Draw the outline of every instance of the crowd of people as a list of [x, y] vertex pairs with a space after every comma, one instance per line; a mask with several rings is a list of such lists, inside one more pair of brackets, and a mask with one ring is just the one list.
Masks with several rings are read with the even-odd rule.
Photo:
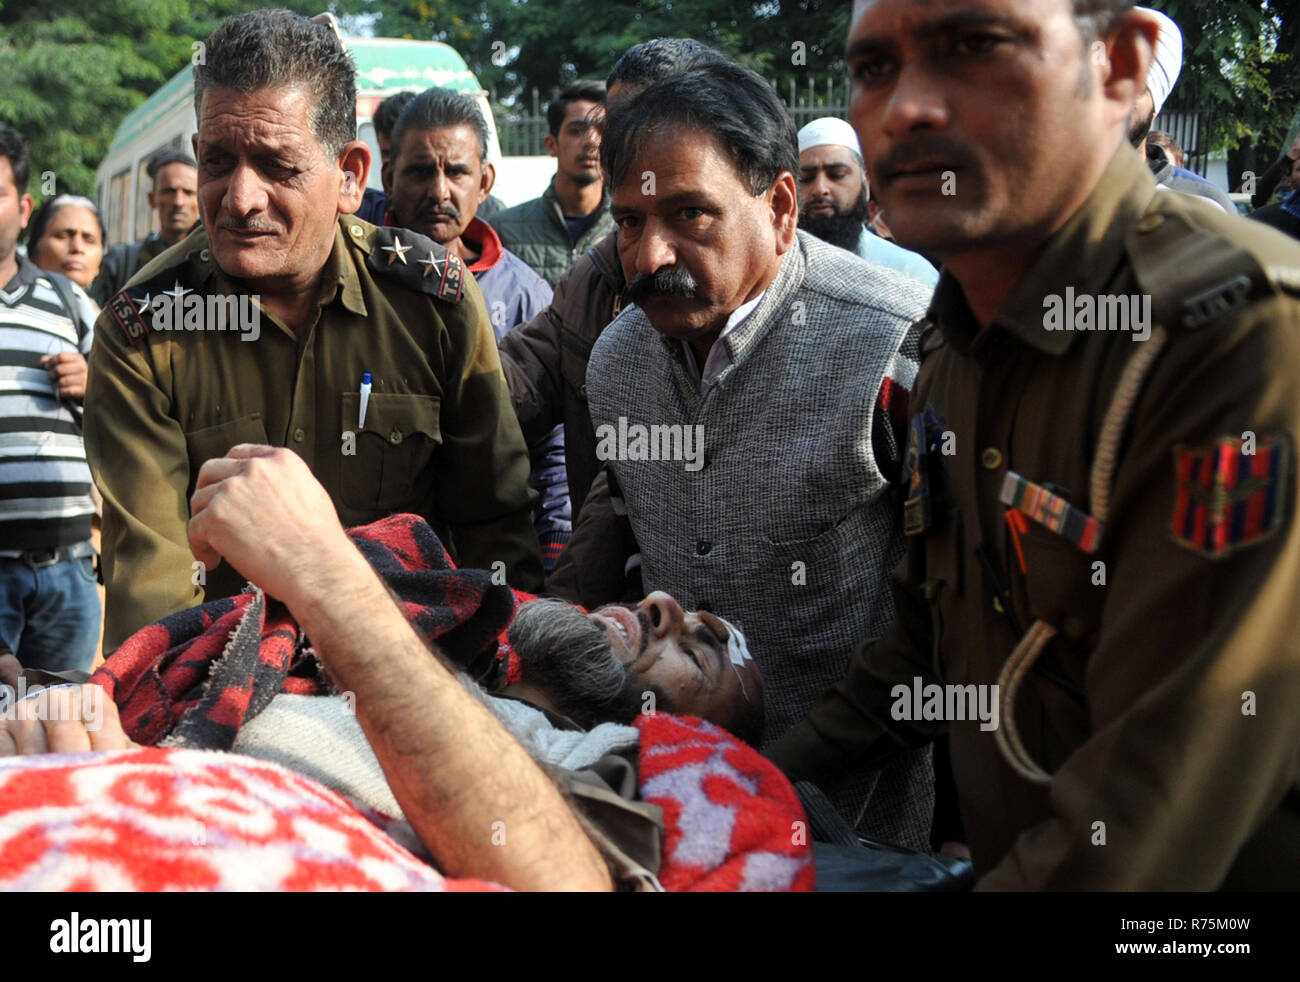
[[[1183, 54], [1178, 25], [1130, 2], [987, 0], [978, 7], [855, 0], [846, 47], [853, 87], [849, 121], [826, 116], [797, 129], [768, 82], [697, 40], [658, 38], [624, 52], [604, 79], [564, 87], [546, 113], [557, 173], [541, 197], [506, 209], [495, 197], [487, 123], [470, 97], [441, 87], [390, 97], [374, 113], [380, 160], [356, 136], [354, 67], [333, 31], [281, 10], [230, 17], [210, 38], [195, 77], [195, 152], [164, 151], [148, 164], [159, 231], [108, 251], [93, 202], [58, 194], [33, 213], [23, 136], [0, 124], [0, 276], [5, 304], [0, 496], [0, 682], [81, 685], [53, 721], [21, 703], [0, 724], [0, 756], [72, 749], [118, 750], [187, 733], [185, 745], [231, 750], [256, 716], [269, 726], [315, 673], [354, 696], [370, 767], [439, 870], [522, 888], [656, 888], [681, 882], [675, 822], [695, 822], [741, 865], [730, 888], [811, 886], [804, 867], [830, 854], [879, 870], [881, 852], [926, 854], [950, 889], [1294, 888], [1300, 864], [1300, 666], [1289, 631], [1300, 579], [1294, 459], [1300, 244], [1300, 182], [1300, 138], [1252, 187], [1252, 222], [1152, 124], [1176, 85]], [[653, 752], [642, 724], [657, 713], [705, 720], [796, 793], [812, 847], [744, 854], [710, 789], [694, 813], [666, 808], [638, 775]], [[122, 681], [146, 662], [163, 678], [182, 649], [209, 652], [184, 686], [243, 693], [233, 713], [143, 712]], [[261, 666], [231, 680], [231, 655], [251, 611]], [[294, 654], [269, 674], [272, 603], [285, 609]], [[76, 702], [99, 686], [121, 711], [90, 728]], [[398, 567], [357, 549], [365, 528], [383, 528]], [[485, 815], [528, 832], [487, 845]], [[433, 566], [443, 578], [413, 601], [411, 576]], [[404, 514], [418, 524], [420, 549], [385, 524]]]

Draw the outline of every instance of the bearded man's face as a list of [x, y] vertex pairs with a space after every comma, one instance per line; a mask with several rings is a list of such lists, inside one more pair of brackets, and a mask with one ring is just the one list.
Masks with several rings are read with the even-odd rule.
[[561, 713], [586, 729], [603, 722], [630, 723], [643, 710], [643, 691], [648, 691], [616, 656], [607, 631], [598, 623], [562, 600], [539, 600], [521, 604], [508, 632], [508, 639], [519, 657], [524, 679], [542, 689]]
[[540, 689], [561, 713], [587, 728], [602, 722], [630, 722], [642, 713], [656, 710], [705, 718], [756, 744], [762, 729], [762, 678], [738, 629], [708, 612], [686, 613], [667, 593], [655, 592], [634, 607], [608, 606], [589, 614], [560, 601], [538, 600], [521, 605], [507, 636], [519, 657], [524, 681]]

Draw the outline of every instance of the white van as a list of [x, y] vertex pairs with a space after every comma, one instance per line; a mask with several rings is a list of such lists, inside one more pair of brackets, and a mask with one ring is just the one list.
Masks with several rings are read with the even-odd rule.
[[[196, 132], [192, 66], [185, 67], [123, 120], [97, 173], [97, 199], [110, 246], [140, 240], [154, 228], [156, 220], [146, 198], [152, 184], [146, 172], [147, 162], [156, 151], [170, 148], [192, 153], [191, 136]], [[357, 98], [358, 136], [370, 145], [374, 159], [368, 181], [369, 187], [381, 188], [378, 148], [370, 118], [381, 101], [395, 92], [441, 86], [473, 95], [489, 129], [489, 161], [500, 162], [500, 150], [495, 123], [487, 95], [459, 53], [442, 42], [379, 38], [345, 38], [341, 39], [354, 58], [357, 70]]]

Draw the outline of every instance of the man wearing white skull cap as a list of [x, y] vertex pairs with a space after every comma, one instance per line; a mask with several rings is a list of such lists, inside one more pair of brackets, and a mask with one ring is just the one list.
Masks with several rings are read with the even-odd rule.
[[919, 254], [903, 248], [874, 233], [867, 225], [869, 184], [864, 168], [857, 136], [850, 124], [836, 117], [822, 117], [807, 124], [797, 134], [799, 156], [799, 227], [824, 241], [857, 254], [868, 261], [895, 269], [931, 288], [938, 282], [938, 273], [932, 264]]

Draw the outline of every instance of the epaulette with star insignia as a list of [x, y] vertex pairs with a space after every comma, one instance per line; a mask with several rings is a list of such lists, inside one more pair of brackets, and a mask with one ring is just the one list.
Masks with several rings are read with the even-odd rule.
[[181, 301], [190, 292], [196, 279], [192, 265], [188, 261], [169, 268], [142, 282], [129, 285], [110, 298], [107, 308], [112, 318], [122, 330], [127, 344], [134, 345], [154, 331], [155, 300]]
[[366, 261], [368, 267], [376, 273], [398, 281], [409, 288], [429, 294], [449, 303], [458, 303], [462, 297], [466, 273], [464, 263], [459, 257], [428, 237], [404, 228], [378, 227], [373, 232]]

